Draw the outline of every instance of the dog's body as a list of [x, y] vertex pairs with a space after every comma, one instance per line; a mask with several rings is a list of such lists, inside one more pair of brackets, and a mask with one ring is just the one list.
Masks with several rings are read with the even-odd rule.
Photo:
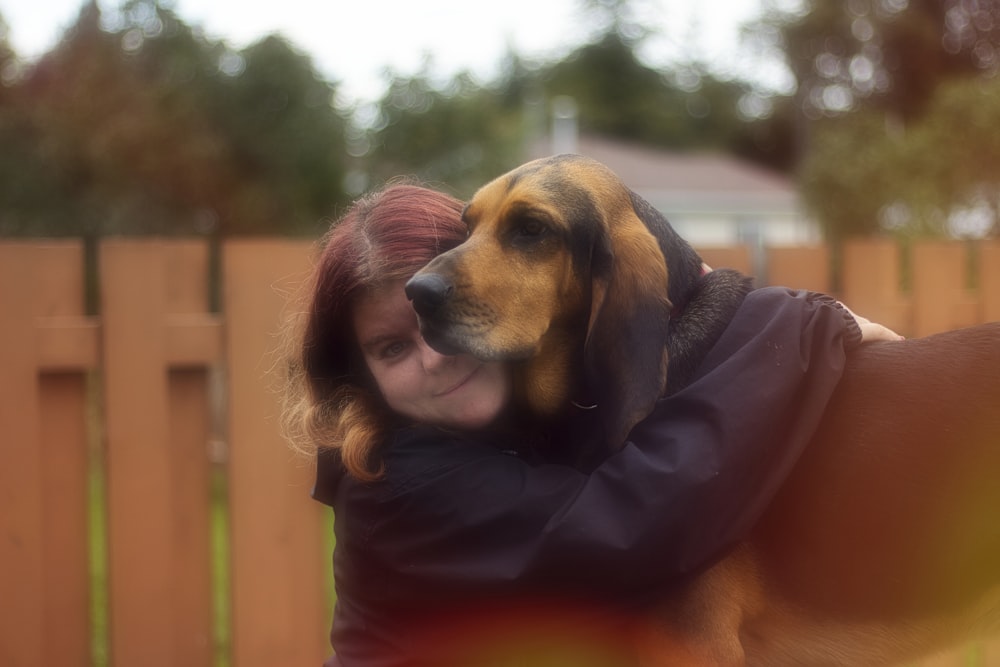
[[[903, 342], [866, 345], [854, 352], [821, 425], [795, 470], [748, 540], [735, 553], [688, 585], [667, 608], [668, 626], [686, 618], [697, 625], [684, 641], [700, 643], [704, 664], [742, 664], [773, 666], [897, 664], [968, 638], [991, 635], [1000, 629], [1000, 484], [1000, 325], [993, 324]], [[650, 640], [661, 653], [670, 645]]]
[[[752, 534], [733, 553], [666, 596], [660, 630], [642, 638], [643, 665], [890, 665], [1000, 628], [1000, 485], [1000, 322], [915, 340], [865, 345], [853, 353], [824, 420], [795, 470]], [[603, 391], [582, 398], [601, 406], [604, 445], [618, 444], [661, 394], [681, 386], [727, 324], [749, 288], [748, 280], [732, 271], [701, 272], [701, 260], [658, 213], [598, 163], [576, 156], [562, 156], [527, 164], [481, 188], [465, 210], [471, 238], [427, 266], [407, 285], [427, 340], [442, 350], [466, 350], [483, 358], [514, 360], [521, 372], [519, 393], [534, 413], [554, 420], [576, 398], [569, 389], [598, 376]]]

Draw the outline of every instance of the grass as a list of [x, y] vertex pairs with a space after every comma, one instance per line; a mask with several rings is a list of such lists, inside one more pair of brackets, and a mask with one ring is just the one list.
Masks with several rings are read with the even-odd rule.
[[108, 553], [106, 480], [104, 461], [102, 419], [103, 405], [101, 401], [103, 394], [99, 372], [89, 372], [85, 379], [86, 403], [86, 419], [88, 458], [87, 498], [88, 540], [88, 566], [90, 578], [91, 663], [95, 667], [106, 667], [109, 663]]
[[[109, 667], [111, 663], [110, 654], [109, 625], [107, 504], [103, 456], [92, 454], [88, 487], [89, 552], [91, 636], [91, 664], [95, 667]], [[210, 492], [211, 504], [209, 521], [210, 533], [210, 554], [212, 589], [212, 621], [213, 667], [231, 667], [231, 625], [229, 559], [229, 520], [226, 500], [227, 492], [225, 472], [217, 465], [212, 471]]]
[[231, 667], [231, 596], [229, 526], [229, 518], [227, 500], [228, 493], [226, 476], [220, 465], [216, 466], [211, 477], [210, 539], [213, 623], [212, 634], [214, 653], [214, 667]]
[[[101, 427], [103, 407], [101, 401], [102, 391], [99, 374], [95, 372], [87, 374], [87, 418], [88, 472], [87, 495], [88, 543], [88, 565], [90, 585], [91, 666], [96, 667], [111, 667], [110, 635], [107, 478], [105, 470], [104, 434]], [[231, 621], [229, 521], [227, 480], [224, 465], [212, 465], [208, 494], [210, 499], [209, 530], [212, 624], [213, 667], [231, 667]]]
[[92, 449], [90, 459], [90, 472], [88, 486], [89, 554], [91, 618], [91, 655], [93, 667], [106, 667], [109, 663], [108, 567], [105, 477], [101, 458]]

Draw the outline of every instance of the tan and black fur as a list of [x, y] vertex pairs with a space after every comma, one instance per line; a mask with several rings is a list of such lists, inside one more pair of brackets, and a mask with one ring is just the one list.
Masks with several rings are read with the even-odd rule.
[[647, 203], [617, 181], [603, 165], [569, 155], [529, 164], [481, 189], [463, 212], [471, 233], [467, 242], [435, 259], [406, 286], [420, 317], [421, 331], [429, 343], [443, 351], [467, 351], [484, 360], [515, 360], [521, 397], [533, 413], [554, 419], [571, 402], [600, 405], [605, 429], [603, 445], [622, 443], [631, 427], [647, 413], [666, 387], [681, 387], [703, 354], [711, 347], [750, 288], [750, 280], [734, 271], [722, 270], [702, 275], [702, 260]]
[[[644, 665], [887, 665], [920, 656], [968, 638], [996, 633], [1000, 622], [1000, 322], [913, 340], [868, 344], [852, 353], [844, 376], [812, 443], [754, 532], [726, 558], [665, 594], [660, 622], [639, 640]], [[470, 229], [469, 240], [431, 262], [407, 285], [427, 341], [442, 351], [466, 351], [485, 359], [512, 360], [518, 368], [519, 393], [526, 407], [541, 418], [561, 419], [578, 398], [599, 405], [605, 447], [619, 443], [659, 396], [681, 386], [725, 326], [750, 286], [744, 276], [727, 270], [702, 274], [700, 258], [660, 215], [601, 164], [578, 156], [560, 156], [531, 162], [487, 184], [473, 197], [464, 214]]]

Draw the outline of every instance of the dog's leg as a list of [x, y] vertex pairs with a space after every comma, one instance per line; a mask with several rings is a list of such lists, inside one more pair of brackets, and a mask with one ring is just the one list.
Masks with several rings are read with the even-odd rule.
[[678, 590], [666, 595], [667, 603], [657, 611], [654, 623], [638, 630], [636, 640], [639, 663], [642, 667], [664, 667], [680, 665], [698, 667], [743, 667], [746, 663], [746, 655], [741, 639], [741, 630], [745, 619], [761, 608], [763, 597], [755, 557], [749, 544], [743, 544], [727, 557], [693, 579]]

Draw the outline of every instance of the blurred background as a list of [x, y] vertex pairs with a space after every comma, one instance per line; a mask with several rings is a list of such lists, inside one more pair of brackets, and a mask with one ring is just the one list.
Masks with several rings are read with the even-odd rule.
[[998, 234], [1000, 156], [1000, 4], [994, 0], [746, 0], [736, 3], [680, 3], [663, 0], [563, 0], [551, 3], [508, 2], [505, 12], [438, 0], [429, 3], [273, 4], [268, 12], [238, 4], [136, 0], [63, 5], [62, 15], [19, 0], [2, 0], [0, 9], [0, 122], [0, 235], [215, 234], [316, 234], [346, 201], [396, 174], [414, 174], [466, 198], [480, 184], [552, 146], [552, 117], [570, 107], [578, 135], [658, 151], [662, 159], [712, 152], [777, 177], [803, 217], [827, 240], [862, 234], [978, 238]]

